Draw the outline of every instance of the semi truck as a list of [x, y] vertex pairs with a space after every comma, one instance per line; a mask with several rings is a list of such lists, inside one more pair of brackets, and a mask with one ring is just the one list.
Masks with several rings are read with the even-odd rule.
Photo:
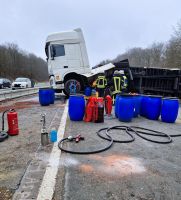
[[54, 33], [47, 36], [45, 47], [45, 51], [47, 58], [49, 76], [50, 86], [55, 89], [55, 93], [59, 93], [63, 91], [68, 96], [71, 92], [76, 91], [76, 93], [83, 91], [85, 87], [91, 83], [95, 79], [98, 74], [102, 72], [113, 73], [115, 66], [111, 63], [105, 65], [94, 69], [90, 68], [88, 56], [85, 42], [82, 30], [79, 28], [73, 30], [64, 32]]

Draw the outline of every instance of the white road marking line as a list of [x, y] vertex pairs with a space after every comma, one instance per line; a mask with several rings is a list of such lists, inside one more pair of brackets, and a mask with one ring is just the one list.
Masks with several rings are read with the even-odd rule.
[[[37, 199], [38, 200], [52, 200], [53, 195], [56, 182], [56, 178], [58, 170], [59, 164], [60, 159], [61, 151], [58, 147], [58, 142], [55, 142], [50, 155], [49, 162], [49, 164], [46, 169], [41, 186], [40, 185], [39, 193]], [[68, 110], [68, 101], [67, 101], [61, 120], [60, 125], [58, 131], [57, 137], [57, 141], [59, 141], [63, 138], [65, 130], [66, 123]]]

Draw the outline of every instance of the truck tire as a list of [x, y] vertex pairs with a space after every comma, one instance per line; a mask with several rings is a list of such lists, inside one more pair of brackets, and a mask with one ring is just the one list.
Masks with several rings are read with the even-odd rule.
[[81, 84], [81, 81], [77, 79], [71, 78], [73, 79], [70, 79], [66, 80], [64, 86], [64, 90], [63, 90], [65, 95], [68, 96], [69, 96], [71, 92], [70, 90], [74, 91], [74, 89], [76, 93], [80, 93], [81, 90], [83, 86], [83, 84]]

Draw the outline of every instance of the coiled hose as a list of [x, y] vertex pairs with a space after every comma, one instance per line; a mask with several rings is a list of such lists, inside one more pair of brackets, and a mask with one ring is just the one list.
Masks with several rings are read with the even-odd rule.
[[[93, 154], [102, 152], [108, 150], [113, 144], [114, 143], [129, 143], [134, 141], [135, 139], [134, 135], [136, 135], [143, 139], [148, 141], [151, 142], [161, 144], [167, 144], [172, 142], [172, 137], [177, 137], [181, 136], [181, 134], [178, 134], [170, 135], [163, 132], [156, 131], [154, 130], [141, 127], [133, 126], [114, 126], [112, 127], [102, 128], [96, 132], [98, 136], [102, 139], [109, 141], [109, 144], [105, 147], [104, 148], [91, 151], [76, 151], [63, 148], [63, 145], [61, 145], [65, 142], [75, 141], [76, 139], [76, 137], [66, 137], [59, 141], [58, 145], [59, 149], [65, 152], [73, 154]], [[121, 140], [113, 139], [110, 134], [111, 132], [111, 130], [118, 130], [125, 131], [125, 132], [130, 138], [131, 139]], [[145, 136], [150, 136], [164, 138], [164, 141], [156, 140], [151, 139]]]
[[[112, 137], [108, 134], [109, 142], [107, 146], [103, 148], [94, 150], [92, 151], [74, 151], [66, 149], [62, 147], [62, 143], [65, 141], [75, 141], [76, 139], [76, 137], [70, 137], [70, 136], [59, 141], [58, 145], [59, 149], [67, 153], [76, 154], [93, 154], [102, 152], [108, 150], [113, 145], [113, 141]], [[99, 132], [100, 132], [107, 129], [108, 128], [103, 128], [98, 131]]]

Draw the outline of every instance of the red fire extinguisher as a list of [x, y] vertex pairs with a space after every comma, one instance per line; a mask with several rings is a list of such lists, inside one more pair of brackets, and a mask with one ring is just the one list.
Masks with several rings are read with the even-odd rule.
[[112, 107], [113, 101], [110, 95], [107, 95], [105, 98], [105, 107], [106, 113], [109, 117], [110, 116], [112, 111]]
[[8, 134], [12, 136], [14, 135], [18, 135], [19, 134], [18, 121], [18, 116], [17, 112], [13, 109], [12, 109], [7, 113], [8, 127]]

